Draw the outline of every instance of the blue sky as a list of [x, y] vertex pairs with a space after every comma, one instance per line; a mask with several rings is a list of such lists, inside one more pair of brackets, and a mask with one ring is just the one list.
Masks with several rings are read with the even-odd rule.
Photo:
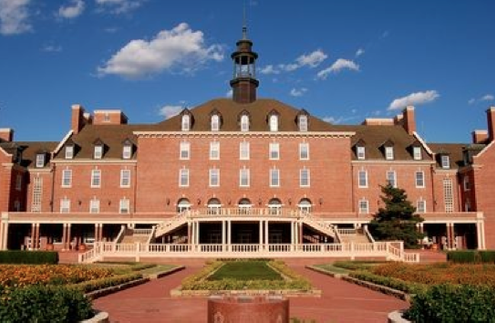
[[485, 109], [495, 104], [495, 1], [485, 0], [417, 0], [413, 1], [371, 0], [324, 1], [316, 0], [214, 0], [208, 1], [112, 0], [0, 0], [0, 128], [14, 127], [16, 140], [60, 140], [69, 131], [71, 104], [82, 104], [88, 111], [113, 108], [123, 109], [132, 123], [157, 123], [185, 106], [193, 107], [210, 99], [228, 95], [232, 69], [230, 54], [241, 35], [243, 3], [247, 12], [248, 34], [258, 55], [259, 97], [275, 98], [335, 123], [357, 124], [370, 117], [393, 117], [408, 103], [416, 107], [417, 130], [428, 142], [469, 142], [472, 129], [486, 129]]

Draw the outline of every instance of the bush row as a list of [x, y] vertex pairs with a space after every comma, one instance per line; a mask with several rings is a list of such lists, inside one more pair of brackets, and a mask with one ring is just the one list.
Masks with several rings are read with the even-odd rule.
[[72, 285], [73, 287], [78, 289], [85, 293], [89, 293], [89, 292], [101, 289], [108, 287], [115, 286], [128, 282], [142, 278], [144, 276], [140, 273], [131, 273], [129, 274], [116, 276], [88, 281]]
[[22, 323], [29, 322], [77, 322], [91, 317], [93, 314], [91, 303], [84, 295], [81, 291], [70, 288], [58, 286], [45, 286], [34, 285], [13, 290], [0, 299], [0, 322]]
[[495, 263], [495, 251], [471, 250], [467, 251], [463, 250], [464, 251], [449, 251], [447, 254], [447, 260], [451, 262], [458, 263]]
[[416, 294], [426, 290], [426, 286], [422, 284], [411, 282], [407, 282], [400, 279], [377, 275], [370, 272], [359, 270], [361, 271], [357, 271], [349, 273], [349, 276], [358, 279], [381, 285], [388, 287], [405, 292], [411, 294]]
[[51, 251], [30, 251], [10, 250], [5, 251], [0, 251], [0, 263], [5, 264], [58, 264], [59, 258], [57, 252]]
[[383, 261], [359, 261], [354, 260], [350, 261], [336, 261], [333, 265], [333, 266], [349, 270], [363, 270], [368, 269], [377, 265], [382, 264], [385, 262]]
[[409, 320], [420, 323], [423, 322], [433, 323], [440, 322], [494, 322], [495, 318], [495, 289], [484, 286], [452, 285], [445, 284], [433, 286], [426, 291], [413, 296], [411, 307], [407, 311], [404, 316]]

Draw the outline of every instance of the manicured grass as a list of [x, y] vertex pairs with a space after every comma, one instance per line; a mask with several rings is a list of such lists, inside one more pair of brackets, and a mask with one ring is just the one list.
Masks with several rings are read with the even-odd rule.
[[347, 274], [351, 271], [350, 270], [339, 267], [337, 267], [331, 264], [320, 264], [313, 266], [322, 269], [328, 272], [330, 272], [336, 274]]
[[208, 277], [208, 280], [212, 280], [233, 279], [242, 281], [257, 280], [283, 280], [283, 277], [278, 273], [268, 266], [266, 261], [230, 261], [225, 263], [222, 267], [215, 272], [215, 273]]

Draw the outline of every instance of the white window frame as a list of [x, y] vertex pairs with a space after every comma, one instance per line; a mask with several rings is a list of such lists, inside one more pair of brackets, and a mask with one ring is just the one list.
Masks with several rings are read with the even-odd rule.
[[100, 169], [93, 169], [91, 172], [91, 188], [100, 188], [101, 186], [102, 177], [102, 173]]
[[220, 160], [220, 142], [218, 141], [212, 141], [211, 143], [210, 141], [210, 146], [209, 159], [212, 160]]
[[129, 188], [131, 185], [131, 170], [127, 169], [122, 169], [120, 173], [120, 187], [123, 188]]
[[66, 188], [70, 188], [72, 185], [72, 170], [70, 169], [65, 169], [63, 170], [62, 171], [62, 180], [61, 187]]
[[249, 131], [249, 116], [247, 115], [242, 115], [241, 118], [241, 130], [242, 132], [246, 132]]
[[122, 158], [127, 160], [132, 158], [132, 145], [124, 145], [123, 148], [122, 154]]
[[306, 168], [302, 168], [304, 169], [300, 169], [300, 187], [310, 187], [310, 170]]
[[441, 167], [444, 169], [450, 169], [451, 165], [450, 167], [450, 156], [448, 155], [441, 155]]
[[130, 201], [129, 199], [124, 197], [125, 198], [120, 199], [119, 204], [119, 213], [122, 214], [126, 214], [130, 213]]
[[394, 147], [392, 146], [386, 146], [385, 149], [385, 159], [388, 160], [394, 160]]
[[[416, 171], [415, 174], [415, 184], [416, 188], [425, 188], [425, 175], [424, 171]], [[420, 175], [419, 177], [417, 176]]]
[[70, 145], [65, 147], [65, 159], [73, 159], [74, 155], [74, 146], [72, 145]]
[[190, 130], [190, 126], [191, 120], [190, 115], [186, 114], [183, 114], [181, 120], [181, 130], [184, 131], [188, 131]]
[[364, 146], [358, 146], [356, 147], [356, 151], [357, 159], [360, 160], [365, 160], [366, 158], [366, 150]]
[[417, 146], [413, 147], [413, 159], [416, 160], [422, 160], [422, 151], [421, 147]]
[[250, 143], [246, 141], [241, 141], [239, 147], [239, 159], [242, 160], [249, 160], [250, 158]]
[[94, 213], [92, 214], [100, 213], [100, 201], [101, 200], [94, 198], [90, 200], [89, 211], [89, 213]]
[[64, 197], [64, 198], [60, 200], [60, 213], [70, 213], [71, 205], [71, 200], [66, 197]]
[[180, 146], [179, 159], [182, 160], [189, 160], [190, 158], [190, 142], [184, 141], [182, 142], [180, 142]]
[[239, 186], [242, 187], [249, 187], [250, 185], [250, 169], [246, 168], [242, 168], [239, 172]]
[[309, 150], [309, 143], [305, 142], [299, 144], [299, 159], [302, 160], [308, 160], [310, 159]]
[[280, 144], [277, 142], [273, 142], [269, 143], [269, 159], [272, 160], [279, 160], [280, 158]]
[[423, 199], [423, 198], [419, 198], [421, 199], [417, 200], [416, 211], [418, 213], [426, 213], [426, 200]]
[[452, 179], [448, 178], [444, 179], [443, 180], [444, 200], [445, 206], [445, 211], [446, 213], [450, 213], [454, 212], [454, 190], [453, 183]]
[[300, 115], [298, 119], [299, 127], [299, 131], [304, 132], [308, 131], [308, 116], [306, 115]]
[[17, 174], [16, 177], [16, 183], [15, 187], [16, 191], [22, 191], [22, 185], [23, 183], [22, 176], [21, 174]]
[[[185, 168], [183, 168], [179, 170], [179, 187], [189, 187], [189, 169]], [[184, 179], [184, 183], [183, 181]]]
[[211, 126], [211, 131], [219, 131], [220, 127], [220, 119], [219, 115], [215, 114], [211, 116], [210, 124]]
[[46, 155], [42, 153], [36, 155], [36, 165], [35, 163], [36, 168], [42, 168], [46, 165], [45, 164]]
[[396, 171], [392, 170], [388, 170], [386, 173], [386, 180], [388, 185], [388, 183], [392, 184], [392, 187], [397, 188], [397, 175]]
[[269, 130], [272, 132], [277, 132], [279, 127], [279, 120], [278, 115], [274, 114], [272, 114], [269, 118]]
[[219, 187], [220, 185], [220, 169], [216, 168], [213, 168], [209, 169], [209, 186], [212, 187]]
[[358, 187], [361, 188], [367, 188], [368, 186], [368, 173], [367, 171], [362, 169], [358, 171]]
[[276, 168], [271, 168], [269, 174], [270, 178], [269, 179], [270, 187], [280, 187], [280, 170]]
[[94, 153], [93, 155], [94, 159], [102, 159], [103, 155], [103, 145], [95, 145], [94, 148]]
[[367, 199], [363, 198], [358, 201], [358, 213], [361, 214], [369, 214], [369, 202]]

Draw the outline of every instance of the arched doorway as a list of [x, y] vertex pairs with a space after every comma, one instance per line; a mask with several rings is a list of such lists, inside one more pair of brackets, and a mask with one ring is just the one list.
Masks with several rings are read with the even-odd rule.
[[277, 198], [273, 198], [269, 200], [268, 205], [269, 210], [270, 214], [281, 214], [281, 210], [282, 206], [281, 200]]
[[212, 198], [208, 200], [207, 205], [208, 210], [208, 214], [220, 214], [220, 211], [222, 206], [220, 200], [217, 198]]
[[297, 205], [300, 211], [306, 213], [310, 213], [311, 211], [312, 205], [311, 200], [310, 200], [307, 198], [302, 198]]
[[186, 198], [181, 198], [177, 203], [177, 212], [180, 213], [184, 211], [190, 210], [191, 206], [190, 201]]

